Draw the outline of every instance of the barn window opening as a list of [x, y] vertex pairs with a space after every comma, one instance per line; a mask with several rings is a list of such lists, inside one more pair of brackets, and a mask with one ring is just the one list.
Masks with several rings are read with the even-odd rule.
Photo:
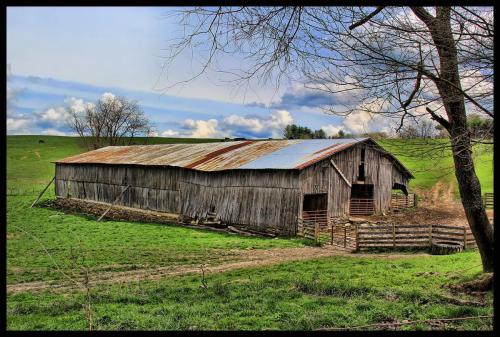
[[361, 159], [360, 163], [358, 167], [358, 176], [357, 180], [361, 181], [365, 181], [365, 148], [362, 148], [361, 151]]
[[365, 181], [365, 167], [364, 163], [362, 163], [359, 165], [358, 172], [358, 176], [357, 180], [361, 181]]

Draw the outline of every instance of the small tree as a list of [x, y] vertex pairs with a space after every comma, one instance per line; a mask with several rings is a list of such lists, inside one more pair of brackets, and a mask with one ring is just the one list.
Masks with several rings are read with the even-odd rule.
[[129, 100], [123, 97], [108, 95], [100, 98], [95, 104], [91, 103], [85, 105], [84, 109], [77, 111], [70, 107], [67, 108], [72, 117], [70, 126], [78, 135], [84, 139], [88, 148], [96, 149], [106, 145], [114, 146], [124, 144], [127, 137], [129, 146], [133, 138], [139, 135], [149, 136], [151, 129], [150, 122], [136, 101]]

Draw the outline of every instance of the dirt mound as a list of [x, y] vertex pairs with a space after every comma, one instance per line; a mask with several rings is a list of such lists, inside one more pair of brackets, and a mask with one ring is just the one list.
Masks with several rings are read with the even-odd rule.
[[[74, 214], [83, 215], [91, 218], [96, 219], [104, 213], [108, 209], [109, 205], [104, 203], [82, 201], [77, 199], [63, 198], [58, 198], [54, 200], [48, 200], [38, 205], [41, 207], [45, 207], [55, 209], [63, 212], [67, 214]], [[172, 223], [178, 221], [178, 215], [174, 214], [137, 209], [114, 205], [105, 216], [105, 219], [121, 221], [151, 222], [156, 223]]]

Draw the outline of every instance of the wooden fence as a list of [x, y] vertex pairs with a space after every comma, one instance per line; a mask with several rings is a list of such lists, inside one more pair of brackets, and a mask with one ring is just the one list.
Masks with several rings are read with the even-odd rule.
[[494, 207], [494, 194], [492, 193], [485, 193], [483, 197], [484, 201], [485, 208], [489, 209], [493, 209]]
[[357, 250], [364, 248], [381, 247], [408, 247], [421, 248], [430, 247], [433, 242], [446, 242], [462, 244], [466, 248], [475, 246], [475, 241], [473, 235], [467, 227], [450, 226], [436, 224], [438, 225], [387, 225], [365, 226], [358, 226], [356, 237], [356, 245]]
[[431, 246], [433, 242], [440, 242], [457, 243], [463, 245], [465, 249], [475, 247], [476, 245], [473, 235], [468, 227], [449, 226], [437, 224], [433, 225], [341, 225], [330, 222], [326, 225], [308, 222], [299, 218], [298, 235], [316, 241], [323, 245], [327, 244], [357, 251], [364, 248], [426, 248]]
[[391, 195], [391, 203], [390, 208], [393, 210], [397, 210], [399, 209], [412, 207], [416, 205], [416, 198], [414, 193], [411, 193], [407, 195], [395, 194]]

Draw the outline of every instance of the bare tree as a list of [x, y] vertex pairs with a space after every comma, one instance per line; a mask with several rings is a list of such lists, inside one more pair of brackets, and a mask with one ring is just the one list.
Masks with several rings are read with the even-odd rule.
[[406, 139], [410, 139], [421, 138], [426, 139], [433, 138], [436, 133], [436, 129], [434, 124], [430, 121], [425, 119], [421, 119], [420, 121], [413, 121], [407, 122], [403, 125], [399, 129], [398, 133], [401, 138]]
[[131, 144], [133, 138], [139, 135], [149, 136], [151, 129], [150, 123], [136, 101], [132, 101], [123, 97], [113, 96], [109, 95], [101, 98], [94, 104], [86, 104], [82, 110], [76, 111], [70, 107], [68, 107], [70, 113], [72, 117], [71, 122], [71, 127], [78, 135], [84, 139], [88, 147], [96, 149], [106, 145], [116, 145], [125, 144], [125, 139], [128, 139], [128, 144]]
[[[275, 80], [278, 85], [284, 77], [302, 82], [306, 87], [334, 95], [350, 92], [352, 100], [323, 108], [329, 113], [344, 115], [355, 113], [381, 114], [398, 122], [400, 129], [406, 120], [427, 116], [441, 125], [449, 134], [462, 203], [470, 226], [481, 253], [484, 271], [493, 271], [493, 228], [487, 217], [481, 196], [481, 188], [474, 168], [471, 138], [467, 126], [467, 109], [493, 118], [493, 9], [486, 7], [475, 8], [465, 7], [381, 7], [242, 7], [194, 8], [178, 11], [185, 35], [173, 45], [167, 63], [172, 64], [183, 50], [208, 47], [206, 61], [198, 73], [187, 81], [200, 75], [210, 67], [234, 76], [235, 83], [248, 83], [252, 78], [264, 83]], [[215, 61], [219, 55], [243, 54], [245, 61], [241, 69], [234, 71], [219, 68]]]

